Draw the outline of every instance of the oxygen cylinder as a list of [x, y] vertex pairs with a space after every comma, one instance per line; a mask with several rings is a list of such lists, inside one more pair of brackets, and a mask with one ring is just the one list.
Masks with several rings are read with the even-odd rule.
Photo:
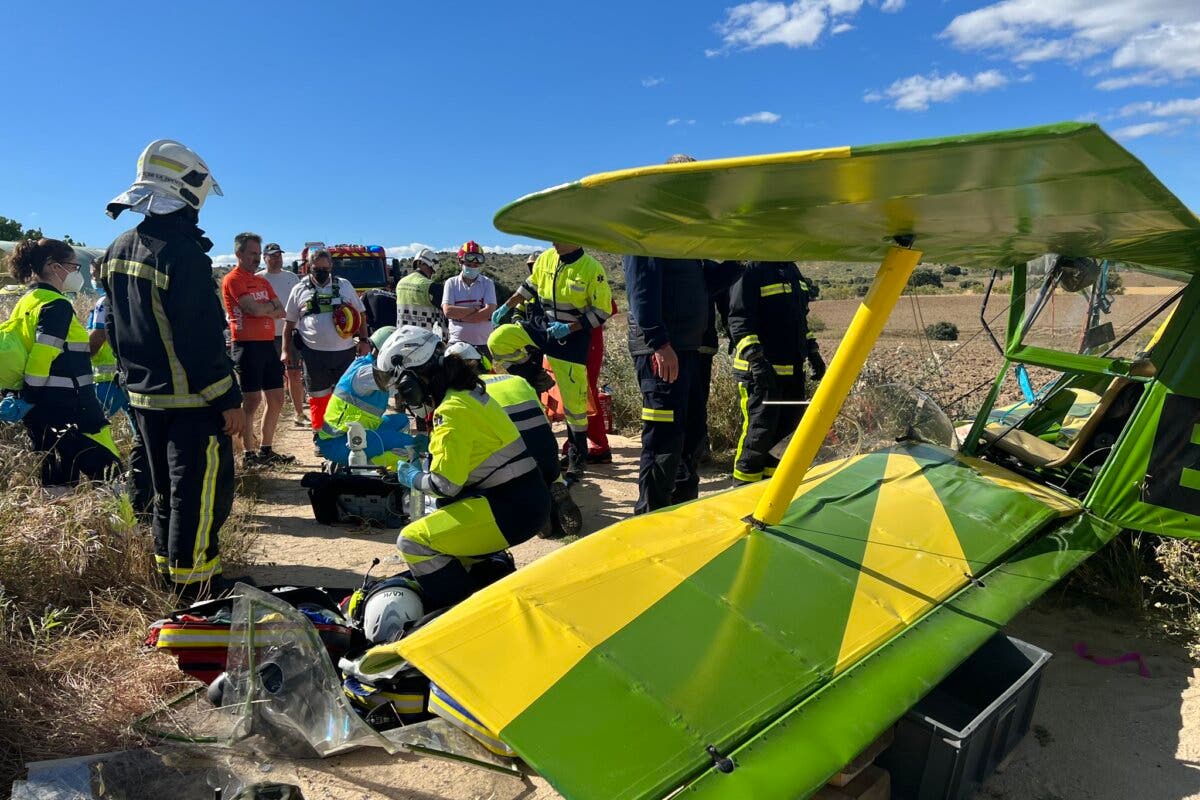
[[362, 424], [358, 422], [350, 422], [347, 426], [347, 446], [349, 451], [348, 466], [352, 468], [361, 467], [369, 467], [370, 464], [365, 452], [367, 442], [366, 437], [366, 432]]

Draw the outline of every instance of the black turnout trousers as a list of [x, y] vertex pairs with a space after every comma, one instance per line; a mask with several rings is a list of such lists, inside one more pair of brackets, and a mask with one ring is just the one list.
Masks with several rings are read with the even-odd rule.
[[147, 452], [150, 476], [155, 496], [152, 523], [158, 569], [169, 587], [204, 582], [221, 573], [218, 535], [232, 508], [234, 493], [234, 468], [231, 438], [223, 432], [223, 415], [213, 408], [148, 410], [135, 408], [136, 420]]

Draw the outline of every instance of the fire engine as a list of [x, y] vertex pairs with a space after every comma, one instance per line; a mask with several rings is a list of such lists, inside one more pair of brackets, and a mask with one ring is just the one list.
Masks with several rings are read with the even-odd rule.
[[310, 251], [323, 248], [330, 252], [334, 275], [348, 280], [360, 294], [372, 288], [385, 288], [389, 286], [389, 277], [394, 275], [399, 265], [396, 259], [389, 260], [383, 247], [378, 245], [340, 244], [328, 246], [321, 242], [307, 242], [301, 254], [301, 260], [293, 264], [299, 275], [306, 275], [308, 270], [308, 255]]

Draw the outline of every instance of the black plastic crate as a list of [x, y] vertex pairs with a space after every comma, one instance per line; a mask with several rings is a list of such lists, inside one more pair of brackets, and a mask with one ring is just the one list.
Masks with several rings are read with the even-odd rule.
[[1040, 687], [1042, 672], [1051, 655], [1048, 651], [999, 633], [991, 638], [906, 714], [897, 725], [894, 744], [880, 756], [878, 763], [891, 773], [893, 800], [968, 800], [1029, 731]]

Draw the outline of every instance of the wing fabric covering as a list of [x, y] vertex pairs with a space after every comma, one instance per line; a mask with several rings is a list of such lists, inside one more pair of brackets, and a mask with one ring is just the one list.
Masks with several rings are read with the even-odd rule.
[[497, 212], [494, 225], [502, 231], [549, 241], [568, 241], [621, 254], [724, 259], [879, 261], [894, 235], [913, 234], [926, 261], [996, 268], [1027, 261], [1046, 252], [1081, 254], [1156, 267], [1180, 274], [1200, 270], [1200, 222], [1144, 165], [1094, 124], [1065, 123], [1033, 128], [926, 140], [653, 166], [600, 174], [521, 198]]
[[947, 449], [910, 444], [817, 467], [804, 482], [781, 524], [760, 531], [741, 521], [761, 493], [762, 483], [656, 513], [625, 520], [545, 557], [468, 600], [400, 645], [399, 651], [511, 746], [569, 798], [635, 798], [659, 796], [705, 769], [707, 744], [730, 750], [921, 618], [1039, 531], [1081, 510], [1074, 502], [995, 467], [961, 459]]

